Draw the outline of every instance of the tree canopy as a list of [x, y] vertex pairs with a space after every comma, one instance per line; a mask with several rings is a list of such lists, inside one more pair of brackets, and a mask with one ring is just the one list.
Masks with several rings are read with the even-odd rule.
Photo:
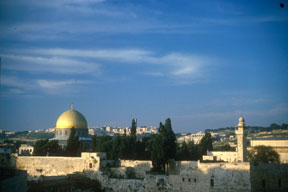
[[135, 117], [132, 121], [131, 128], [131, 137], [135, 137], [136, 139], [136, 135], [137, 123]]
[[212, 140], [211, 134], [208, 132], [207, 131], [202, 139], [201, 138], [200, 145], [200, 149], [201, 155], [207, 155], [207, 150], [210, 151], [214, 150], [213, 149]]
[[170, 159], [175, 159], [176, 155], [177, 146], [176, 143], [176, 137], [172, 129], [172, 127], [170, 118], [169, 118], [165, 120], [165, 125], [163, 125], [160, 121], [159, 130], [160, 135], [156, 135], [152, 136], [149, 142], [149, 147], [148, 147], [151, 154], [151, 158], [153, 166], [154, 171], [165, 171], [165, 167]]
[[257, 146], [252, 149], [252, 150], [248, 152], [248, 160], [253, 163], [279, 163], [280, 161], [279, 154], [275, 151], [271, 148], [273, 147], [265, 146]]
[[78, 136], [76, 136], [76, 133], [75, 128], [72, 128], [68, 139], [67, 142], [66, 151], [65, 149], [66, 156], [79, 156], [79, 152], [81, 153], [80, 149], [79, 149], [81, 146], [81, 144], [79, 140]]
[[38, 156], [58, 156], [63, 155], [63, 150], [56, 140], [48, 141], [50, 140], [46, 139], [44, 140], [40, 140], [36, 141], [35, 145], [34, 146], [34, 150], [33, 155]]

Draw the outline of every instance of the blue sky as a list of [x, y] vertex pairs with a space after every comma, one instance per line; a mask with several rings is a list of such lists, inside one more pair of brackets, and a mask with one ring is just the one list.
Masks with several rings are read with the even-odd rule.
[[199, 1], [183, 0], [179, 1], [133, 0], [52, 0], [48, 1], [30, 0], [0, 0], [0, 53], [2, 60], [0, 108], [0, 128], [6, 130], [23, 130], [46, 129], [55, 126], [57, 118], [61, 113], [70, 108], [71, 102], [86, 117], [89, 126], [130, 126], [132, 118], [137, 117], [139, 126], [157, 125], [170, 116], [174, 132], [194, 132], [212, 128], [235, 126], [240, 115], [244, 116], [248, 125], [268, 126], [272, 123], [288, 123], [288, 8], [280, 8], [278, 0], [240, 1]]

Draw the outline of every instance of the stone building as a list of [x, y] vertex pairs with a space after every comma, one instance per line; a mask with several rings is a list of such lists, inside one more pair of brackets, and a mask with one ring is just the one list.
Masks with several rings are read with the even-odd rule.
[[18, 150], [18, 154], [20, 155], [24, 155], [28, 156], [33, 154], [34, 150], [34, 147], [30, 145], [25, 144], [21, 144], [21, 145]]
[[254, 147], [262, 145], [263, 146], [267, 146], [272, 147], [272, 149], [276, 151], [279, 154], [280, 158], [280, 162], [283, 163], [288, 163], [288, 139], [286, 138], [252, 138], [254, 139], [250, 140], [250, 147], [247, 148], [247, 150], [252, 150], [253, 148]]
[[56, 125], [55, 137], [50, 140], [58, 140], [59, 145], [63, 146], [67, 145], [67, 141], [70, 135], [72, 128], [74, 128], [76, 133], [76, 136], [78, 136], [80, 141], [89, 144], [91, 143], [91, 138], [88, 134], [88, 129], [87, 122], [84, 116], [79, 112], [73, 108], [73, 103], [70, 110], [68, 110], [61, 114], [57, 120]]
[[187, 143], [191, 141], [192, 141], [196, 144], [199, 144], [201, 140], [205, 135], [205, 133], [203, 132], [199, 132], [195, 134], [184, 134], [177, 138], [177, 142], [180, 143], [186, 142]]
[[245, 121], [243, 117], [240, 117], [239, 119], [238, 126], [235, 126], [235, 132], [237, 139], [237, 143], [236, 152], [226, 151], [209, 151], [206, 156], [203, 156], [203, 160], [216, 161], [235, 162], [246, 162], [247, 160], [247, 147], [246, 142], [247, 144], [246, 138], [247, 134], [246, 130]]

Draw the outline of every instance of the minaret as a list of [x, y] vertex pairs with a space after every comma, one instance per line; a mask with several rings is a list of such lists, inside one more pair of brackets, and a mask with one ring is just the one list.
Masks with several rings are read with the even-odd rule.
[[247, 134], [245, 129], [246, 129], [244, 117], [243, 119], [242, 115], [239, 119], [239, 121], [238, 126], [235, 126], [235, 133], [237, 137], [237, 161], [239, 162], [243, 162], [247, 161], [247, 156], [246, 158], [247, 153], [246, 138]]

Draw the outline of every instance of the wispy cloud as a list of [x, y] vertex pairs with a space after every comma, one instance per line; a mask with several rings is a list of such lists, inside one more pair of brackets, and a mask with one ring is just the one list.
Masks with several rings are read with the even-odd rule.
[[[142, 68], [138, 71], [138, 67], [133, 67], [135, 74], [168, 80], [174, 84], [185, 84], [193, 83], [201, 78], [204, 73], [207, 66], [212, 63], [212, 59], [207, 59], [210, 57], [192, 54], [173, 52], [172, 53], [160, 54], [156, 52], [140, 49], [98, 49], [94, 50], [76, 49], [62, 49], [57, 48], [53, 49], [27, 49], [9, 50], [2, 55], [5, 65], [2, 65], [3, 69], [13, 72], [22, 72], [29, 73], [30, 79], [21, 79], [8, 76], [4, 78], [3, 85], [14, 89], [18, 89], [24, 92], [31, 90], [40, 90], [48, 93], [70, 91], [79, 84], [84, 84], [88, 82], [81, 80], [76, 80], [84, 77], [93, 83], [97, 77], [97, 81], [112, 82], [111, 79], [121, 79], [125, 78], [127, 81], [125, 70], [116, 71], [120, 76], [111, 75], [120, 66], [124, 68], [130, 66], [138, 66]], [[44, 78], [39, 78], [39, 75], [45, 75]], [[129, 80], [133, 80], [132, 76]], [[65, 74], [65, 77], [60, 77]]]
[[19, 95], [28, 95], [32, 92], [41, 90], [41, 91], [46, 93], [55, 95], [73, 93], [78, 93], [78, 89], [74, 86], [86, 84], [90, 83], [89, 81], [70, 79], [66, 80], [62, 80], [40, 79], [36, 79], [26, 78], [14, 76], [8, 76], [4, 75], [2, 79], [2, 86], [6, 86], [5, 92], [0, 96]]
[[37, 80], [37, 84], [41, 87], [45, 89], [60, 89], [66, 86], [77, 84], [81, 84], [85, 81], [68, 80], [61, 81], [49, 80], [39, 79], [41, 80]]
[[2, 56], [4, 60], [7, 60], [6, 65], [3, 65], [3, 69], [4, 68], [11, 70], [31, 72], [43, 72], [69, 74], [81, 74], [90, 73], [97, 74], [99, 71], [99, 66], [97, 63], [91, 62], [80, 61], [80, 60], [62, 57], [45, 57], [41, 56], [21, 55], [9, 54], [5, 54]]
[[[8, 69], [19, 70], [43, 70], [58, 73], [95, 73], [95, 71], [99, 70], [99, 65], [104, 62], [107, 65], [122, 65], [133, 64], [150, 65], [145, 73], [147, 75], [155, 76], [156, 73], [159, 77], [164, 72], [169, 76], [181, 78], [199, 78], [202, 74], [207, 64], [211, 64], [211, 60], [206, 57], [193, 54], [186, 54], [174, 52], [161, 55], [157, 53], [150, 51], [139, 49], [116, 49], [94, 50], [58, 49], [39, 49], [35, 50], [23, 50], [19, 52], [26, 54], [30, 56], [6, 55], [3, 56], [7, 58], [27, 62], [29, 62], [29, 65], [33, 64], [33, 67], [21, 66], [15, 65], [7, 66]], [[87, 63], [82, 60], [87, 58], [91, 60]], [[152, 66], [157, 66], [157, 71], [156, 69]], [[45, 68], [45, 66], [49, 66], [49, 68]]]

